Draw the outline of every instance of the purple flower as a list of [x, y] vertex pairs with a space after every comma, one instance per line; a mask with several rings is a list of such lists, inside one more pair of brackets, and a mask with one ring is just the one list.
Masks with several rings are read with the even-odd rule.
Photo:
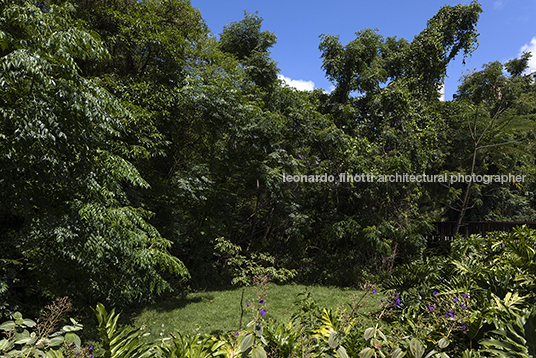
[[433, 293], [433, 297], [434, 296], [438, 294], [440, 292], [436, 291], [433, 291], [432, 295]]
[[266, 313], [267, 312], [263, 309], [260, 310], [261, 316], [264, 316]]
[[468, 294], [462, 294], [462, 297], [467, 298], [469, 297]]
[[384, 299], [379, 300], [381, 301], [382, 304], [384, 301]]
[[457, 302], [458, 300], [457, 296], [456, 298], [455, 296], [454, 301]]
[[430, 304], [428, 308], [430, 310], [434, 310], [435, 308], [436, 307], [432, 304]]
[[91, 355], [90, 358], [94, 358], [94, 355]]
[[237, 330], [236, 335], [237, 336], [239, 336], [239, 332]]
[[395, 299], [397, 300], [393, 300], [393, 305], [396, 310], [400, 305], [401, 301], [400, 302], [400, 298]]
[[373, 295], [374, 294], [376, 293], [376, 289], [375, 287], [372, 291]]
[[93, 346], [91, 346], [90, 345], [89, 350], [92, 350], [93, 348]]
[[250, 302], [247, 302], [247, 305], [245, 306], [249, 307], [250, 306]]
[[260, 299], [262, 300], [259, 300], [259, 303], [262, 304], [264, 303], [264, 300]]

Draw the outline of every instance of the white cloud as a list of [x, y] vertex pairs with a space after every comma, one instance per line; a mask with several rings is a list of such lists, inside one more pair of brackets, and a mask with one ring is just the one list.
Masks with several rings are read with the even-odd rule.
[[328, 94], [335, 90], [335, 86], [334, 85], [330, 85], [328, 89], [329, 90], [323, 90], [324, 93]]
[[530, 51], [532, 53], [532, 57], [530, 59], [528, 64], [529, 68], [529, 72], [535, 70], [536, 70], [536, 37], [533, 37], [530, 42], [529, 44], [526, 44], [522, 46], [520, 50], [520, 55], [524, 52]]
[[314, 90], [315, 86], [313, 81], [296, 80], [292, 80], [291, 78], [283, 76], [284, 75], [278, 75], [277, 78], [283, 81], [289, 86], [297, 89], [303, 91], [310, 91]]
[[494, 7], [494, 9], [502, 9], [503, 5], [502, 1], [494, 1], [493, 5]]

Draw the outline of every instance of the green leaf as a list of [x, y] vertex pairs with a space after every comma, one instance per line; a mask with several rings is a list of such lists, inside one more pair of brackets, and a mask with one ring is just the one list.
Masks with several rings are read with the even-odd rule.
[[340, 335], [337, 331], [333, 331], [330, 335], [328, 339], [328, 343], [330, 347], [334, 349], [338, 347], [340, 343]]
[[360, 358], [371, 358], [374, 354], [374, 349], [368, 347], [364, 349], [360, 352]]
[[242, 352], [246, 352], [249, 348], [250, 349], [253, 344], [255, 340], [255, 337], [253, 333], [248, 333], [250, 334], [246, 335], [242, 341], [241, 346], [240, 345], [241, 349]]
[[439, 353], [435, 356], [438, 358], [450, 358], [448, 354], [444, 352], [440, 352], [442, 353]]
[[62, 336], [57, 336], [51, 339], [50, 338], [49, 344], [50, 346], [55, 347], [61, 345], [64, 341], [64, 337]]
[[349, 358], [345, 348], [343, 346], [339, 346], [336, 351], [337, 355], [338, 358]]
[[16, 323], [13, 321], [6, 321], [0, 325], [0, 330], [8, 331], [14, 329], [16, 327]]
[[63, 358], [64, 356], [62, 352], [55, 350], [49, 350], [45, 353], [45, 357], [48, 358]]
[[260, 346], [256, 346], [251, 352], [251, 358], [267, 358], [267, 355], [263, 347]]
[[425, 358], [429, 358], [433, 356], [433, 355], [437, 353], [438, 352], [434, 349], [432, 350], [426, 354]]
[[367, 328], [364, 333], [364, 339], [367, 341], [374, 336], [375, 332], [375, 328], [371, 327], [369, 328]]
[[23, 319], [23, 323], [22, 324], [28, 327], [34, 327], [36, 324], [36, 322], [30, 319]]
[[392, 351], [391, 358], [402, 358], [407, 353], [403, 351], [401, 351], [403, 350], [399, 347], [397, 347]]
[[257, 337], [262, 337], [263, 333], [263, 328], [261, 323], [260, 322], [256, 324], [255, 323], [254, 333], [255, 333]]
[[425, 348], [423, 344], [419, 339], [415, 338], [414, 338], [410, 341], [409, 346], [410, 350], [412, 354], [415, 358], [420, 358], [423, 356]]
[[26, 345], [33, 345], [33, 344], [37, 339], [34, 333], [34, 336], [28, 337], [15, 341], [15, 344]]
[[77, 334], [70, 332], [68, 333], [65, 334], [64, 342], [68, 344], [73, 343], [75, 344], [77, 348], [80, 348], [81, 344], [81, 340]]
[[483, 317], [481, 316], [476, 319], [470, 322], [468, 329], [468, 336], [470, 339], [474, 339], [478, 334], [479, 333], [481, 328], [482, 328]]
[[446, 337], [442, 337], [437, 343], [439, 348], [446, 348], [450, 343], [450, 342]]
[[11, 348], [13, 344], [12, 342], [6, 339], [2, 339], [1, 341], [0, 339], [0, 352], [3, 351], [5, 351]]

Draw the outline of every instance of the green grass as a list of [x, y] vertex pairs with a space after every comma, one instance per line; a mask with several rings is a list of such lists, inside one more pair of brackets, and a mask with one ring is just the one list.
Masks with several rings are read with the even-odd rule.
[[[163, 332], [164, 336], [176, 330], [187, 333], [196, 332], [218, 336], [227, 332], [238, 330], [240, 317], [240, 302], [242, 291], [241, 287], [236, 289], [193, 293], [183, 297], [177, 297], [155, 305], [147, 307], [133, 317], [132, 324], [137, 327], [144, 325], [153, 338]], [[280, 285], [270, 284], [266, 300], [263, 306], [267, 312], [264, 319], [273, 319], [279, 322], [287, 322], [292, 314], [297, 295], [307, 289], [319, 306], [333, 309], [351, 302], [350, 296], [354, 294], [362, 294], [363, 291], [315, 286], [291, 285]], [[365, 313], [377, 310], [381, 297], [377, 295], [369, 295], [363, 301], [364, 306], [361, 311]], [[250, 287], [245, 289], [244, 300], [244, 306], [255, 297], [254, 288]], [[242, 326], [243, 330], [252, 317], [251, 310], [245, 310]]]

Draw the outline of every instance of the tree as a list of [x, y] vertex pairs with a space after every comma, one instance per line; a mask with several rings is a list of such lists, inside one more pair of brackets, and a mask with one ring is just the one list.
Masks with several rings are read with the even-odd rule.
[[262, 18], [255, 14], [247, 13], [245, 10], [243, 20], [225, 26], [219, 40], [220, 49], [224, 52], [234, 55], [244, 67], [247, 74], [256, 85], [264, 89], [270, 88], [276, 80], [279, 71], [274, 61], [270, 59], [268, 49], [277, 42], [275, 34], [268, 31], [261, 31]]
[[148, 223], [151, 213], [133, 205], [128, 193], [131, 188], [148, 186], [128, 157], [120, 151], [126, 125], [133, 117], [118, 100], [100, 86], [98, 81], [82, 77], [81, 63], [96, 63], [110, 58], [97, 35], [89, 33], [82, 23], [74, 17], [75, 9], [71, 4], [55, 5], [42, 4], [38, 7], [27, 1], [17, 4], [2, 0], [0, 24], [1, 43], [0, 62], [0, 178], [0, 192], [3, 198], [0, 208], [0, 220], [5, 224], [0, 233], [3, 249], [3, 262], [13, 266], [17, 272], [7, 285], [22, 288], [24, 292], [40, 296], [72, 295], [82, 302], [104, 300], [118, 304], [149, 301], [156, 294], [170, 288], [162, 273], [168, 271], [187, 278], [188, 272], [182, 263], [168, 252], [171, 242], [163, 238], [155, 228]]
[[235, 55], [238, 60], [243, 60], [249, 57], [255, 52], [267, 53], [269, 48], [273, 46], [277, 42], [275, 34], [268, 31], [261, 31], [262, 21], [263, 19], [256, 14], [252, 14], [244, 11], [244, 19], [238, 22], [233, 21], [230, 25], [224, 26], [223, 31], [220, 35], [220, 47], [222, 51]]
[[528, 69], [528, 63], [530, 59], [532, 56], [531, 52], [524, 52], [519, 59], [514, 59], [510, 60], [504, 64], [504, 67], [512, 77], [519, 77], [524, 71]]
[[[378, 176], [404, 173], [418, 175], [432, 171], [438, 158], [443, 156], [439, 149], [441, 135], [445, 129], [445, 121], [441, 116], [438, 89], [445, 76], [448, 63], [461, 51], [465, 57], [473, 52], [477, 44], [476, 24], [482, 9], [477, 2], [464, 6], [445, 6], [427, 23], [427, 27], [411, 41], [394, 37], [383, 38], [377, 30], [367, 29], [357, 32], [355, 39], [343, 46], [336, 36], [321, 36], [320, 48], [327, 77], [337, 86], [331, 94], [323, 96], [319, 111], [332, 115], [337, 126], [361, 145], [356, 146], [356, 154], [344, 157], [349, 161], [340, 166], [340, 172], [361, 173]], [[383, 268], [392, 267], [395, 259], [407, 259], [425, 245], [423, 235], [431, 229], [429, 222], [437, 220], [440, 210], [431, 203], [431, 190], [428, 184], [409, 182], [376, 182], [345, 184], [340, 188], [338, 209], [344, 214], [331, 233], [340, 233], [361, 248], [367, 247], [368, 260]]]
[[[523, 192], [521, 183], [514, 183], [511, 190], [507, 189], [505, 184], [475, 182], [474, 175], [497, 174], [511, 174], [520, 166], [526, 174], [533, 162], [532, 145], [529, 141], [536, 126], [535, 119], [536, 99], [530, 85], [529, 79], [518, 77], [526, 68], [528, 58], [525, 53], [520, 60], [512, 60], [503, 65], [497, 61], [483, 66], [483, 70], [466, 75], [458, 90], [458, 100], [446, 106], [456, 110], [447, 116], [451, 130], [451, 146], [446, 150], [449, 170], [469, 175], [471, 179], [455, 189], [450, 188], [455, 200], [451, 209], [457, 211], [457, 232], [468, 210], [482, 205], [485, 195], [494, 198], [484, 211], [493, 212], [500, 201], [496, 195], [507, 195], [518, 202], [515, 211], [522, 212], [528, 203], [520, 197]], [[507, 77], [502, 73], [505, 67], [510, 68], [511, 77]], [[516, 213], [503, 213], [507, 218]], [[518, 67], [524, 63], [524, 67]]]
[[416, 36], [411, 43], [403, 39], [398, 40], [394, 37], [385, 38], [377, 33], [377, 30], [365, 29], [356, 33], [356, 38], [343, 47], [336, 36], [322, 34], [319, 48], [323, 59], [322, 67], [326, 72], [327, 77], [336, 85], [332, 98], [338, 103], [345, 103], [349, 94], [356, 91], [363, 95], [374, 93], [380, 90], [380, 85], [388, 81], [405, 80], [409, 86], [410, 91], [415, 94], [419, 93], [422, 98], [428, 99], [437, 98], [437, 90], [444, 78], [448, 64], [461, 50], [467, 57], [477, 48], [477, 34], [475, 30], [479, 15], [482, 11], [481, 7], [475, 0], [468, 5], [443, 6], [435, 16], [428, 21], [426, 29]]

